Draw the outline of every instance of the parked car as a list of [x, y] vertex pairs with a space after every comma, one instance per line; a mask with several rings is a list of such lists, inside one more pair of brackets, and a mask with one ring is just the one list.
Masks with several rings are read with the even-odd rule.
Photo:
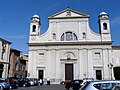
[[34, 79], [32, 78], [26, 78], [29, 80], [30, 84], [30, 86], [34, 86], [35, 82], [34, 84]]
[[3, 90], [3, 87], [0, 83], [0, 90]]
[[39, 79], [37, 80], [38, 84], [39, 85], [43, 85], [44, 83], [43, 79]]
[[114, 86], [120, 84], [120, 81], [118, 80], [119, 81], [115, 80], [101, 80], [99, 81], [90, 81], [89, 83], [89, 81], [84, 84], [79, 90], [112, 90]]
[[61, 81], [60, 84], [65, 85], [71, 81], [72, 80], [64, 80], [66, 81]]
[[115, 85], [112, 90], [120, 90], [120, 85]]
[[83, 78], [83, 81], [86, 81], [84, 82], [89, 81], [96, 81], [98, 79], [90, 78]]
[[9, 80], [6, 78], [0, 78], [0, 84], [2, 87], [0, 88], [4, 89], [9, 90], [11, 89], [11, 86]]
[[65, 87], [67, 89], [72, 88], [74, 90], [78, 90], [81, 86], [81, 85], [83, 82], [83, 80], [72, 80], [66, 84]]
[[39, 85], [39, 80], [38, 79], [34, 79], [34, 84], [35, 86]]
[[18, 82], [17, 78], [13, 77], [9, 77], [8, 79], [9, 79], [10, 84], [13, 89], [19, 88], [18, 87]]
[[23, 87], [29, 87], [30, 86], [30, 82], [29, 79], [25, 78], [22, 78], [18, 80], [18, 86]]

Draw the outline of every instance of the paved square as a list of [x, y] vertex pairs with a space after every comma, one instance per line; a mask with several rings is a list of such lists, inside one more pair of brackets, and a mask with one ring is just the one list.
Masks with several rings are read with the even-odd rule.
[[[66, 90], [64, 87], [64, 85], [56, 84], [47, 85], [45, 84], [46, 85], [37, 86], [23, 87], [18, 87], [18, 89], [17, 90]], [[13, 89], [15, 90], [17, 89]]]

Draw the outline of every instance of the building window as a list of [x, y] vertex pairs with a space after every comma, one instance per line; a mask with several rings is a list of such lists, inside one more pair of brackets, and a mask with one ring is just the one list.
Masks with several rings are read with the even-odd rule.
[[103, 30], [107, 30], [107, 23], [103, 23]]
[[71, 13], [68, 9], [66, 17], [67, 16], [71, 16]]
[[4, 60], [5, 58], [5, 52], [2, 51], [1, 59]]
[[33, 25], [33, 28], [32, 32], [36, 32], [36, 25]]
[[4, 60], [5, 58], [6, 47], [6, 43], [4, 42], [2, 42], [2, 48], [1, 59]]
[[66, 35], [66, 41], [72, 41], [73, 37], [72, 39], [72, 32], [67, 32]]
[[2, 42], [2, 48], [6, 48], [6, 43]]
[[18, 71], [18, 64], [16, 62], [15, 66], [15, 70]]
[[17, 56], [16, 60], [19, 60], [19, 57]]
[[64, 33], [63, 33], [61, 37], [61, 41], [73, 41], [77, 40], [77, 37], [75, 33], [70, 32], [66, 32]]
[[38, 59], [44, 59], [44, 53], [39, 53]]
[[98, 60], [101, 56], [99, 52], [96, 52], [94, 56], [94, 58], [98, 58]]

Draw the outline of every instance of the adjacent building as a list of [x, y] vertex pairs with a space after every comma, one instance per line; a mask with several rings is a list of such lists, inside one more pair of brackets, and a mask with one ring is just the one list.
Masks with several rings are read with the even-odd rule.
[[20, 65], [19, 66], [20, 62], [20, 53], [22, 52], [16, 49], [12, 48], [10, 50], [9, 63], [10, 61], [9, 68], [9, 74], [8, 72], [9, 77], [18, 77], [20, 73], [20, 67], [19, 69]]
[[20, 73], [19, 71], [20, 75], [19, 77], [27, 77], [28, 69], [28, 54], [20, 54]]
[[112, 72], [111, 71], [111, 75], [115, 78], [114, 79], [120, 80], [120, 46], [112, 46], [112, 60], [111, 67], [110, 68]]
[[9, 66], [9, 74], [8, 72], [9, 77], [20, 77], [18, 78], [23, 77], [27, 77], [27, 69], [28, 55], [22, 54], [21, 51], [20, 51], [16, 49], [11, 48], [10, 50], [9, 63], [10, 63]]
[[12, 43], [4, 39], [0, 38], [0, 78], [6, 78], [8, 75], [8, 67], [10, 63], [9, 62], [10, 48], [10, 44]]
[[29, 44], [28, 42], [29, 47], [28, 72], [28, 77], [35, 78], [43, 79], [44, 81], [48, 77], [50, 78], [51, 82], [57, 83], [61, 81], [62, 80], [67, 80], [88, 78], [95, 78], [100, 80], [103, 79], [116, 79], [120, 78], [120, 74], [117, 78], [116, 76], [120, 70], [120, 47], [114, 46], [112, 46], [111, 32], [110, 29], [110, 22], [108, 14], [106, 12], [102, 12], [98, 15], [98, 19], [99, 33], [97, 33], [93, 32], [89, 25], [89, 20], [90, 16], [87, 14], [68, 8], [66, 9], [61, 11], [55, 14], [48, 17], [49, 21], [49, 25], [48, 29], [44, 34], [40, 35], [40, 31], [41, 23], [40, 19], [38, 15], [34, 15], [31, 19], [30, 25]]

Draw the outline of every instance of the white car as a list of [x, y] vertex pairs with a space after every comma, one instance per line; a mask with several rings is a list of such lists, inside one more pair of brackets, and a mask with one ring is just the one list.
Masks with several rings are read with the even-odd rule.
[[0, 90], [3, 90], [3, 87], [0, 83]]
[[112, 90], [114, 86], [119, 85], [120, 85], [120, 80], [101, 80], [99, 81], [93, 81], [87, 82], [78, 90]]

